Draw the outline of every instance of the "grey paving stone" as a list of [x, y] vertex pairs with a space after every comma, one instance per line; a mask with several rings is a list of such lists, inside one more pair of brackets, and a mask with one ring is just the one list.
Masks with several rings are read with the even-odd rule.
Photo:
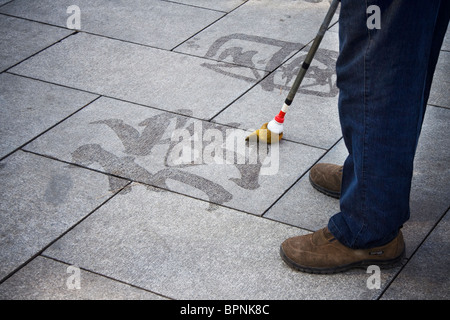
[[450, 257], [450, 221], [448, 211], [445, 216], [439, 223], [430, 235], [421, 246], [395, 280], [383, 295], [381, 299], [398, 300], [450, 300], [450, 293], [449, 289], [450, 285], [449, 271]]
[[54, 43], [72, 33], [73, 31], [16, 18], [0, 15], [0, 73], [30, 56]]
[[442, 50], [450, 51], [450, 25], [447, 29], [446, 35], [445, 35], [443, 43], [441, 49]]
[[[338, 36], [336, 32], [330, 31], [325, 36], [318, 51], [286, 116], [284, 127], [284, 138], [322, 148], [329, 149], [342, 135], [340, 127], [337, 104], [338, 98], [338, 91], [336, 84], [335, 65], [338, 53]], [[255, 87], [217, 116], [214, 120], [219, 123], [230, 121], [234, 119], [240, 119], [239, 128], [259, 128], [264, 123], [270, 121], [279, 112], [301, 66], [306, 56], [308, 47], [285, 63], [275, 72], [271, 74]]]
[[[176, 114], [168, 113], [112, 99], [102, 97], [29, 144], [25, 149], [96, 169], [136, 181], [142, 182], [210, 201], [215, 204], [221, 204], [256, 214], [261, 214], [323, 154], [323, 150], [285, 141], [270, 149], [270, 153], [263, 153], [257, 159], [249, 156], [254, 148], [245, 144], [244, 139], [247, 132], [189, 118]], [[181, 152], [183, 142], [193, 147], [186, 153]], [[234, 136], [239, 143], [237, 147], [232, 146]], [[180, 156], [189, 156], [189, 161], [181, 161]], [[209, 160], [209, 155], [215, 156], [217, 161]], [[198, 139], [194, 146], [192, 140]]]
[[0, 141], [0, 159], [76, 111], [96, 98], [98, 96], [95, 95], [29, 79], [14, 75], [4, 73], [0, 75], [0, 135], [2, 138]]
[[67, 25], [67, 21], [73, 13], [71, 10], [67, 13], [69, 6], [76, 4], [80, 10], [80, 30], [119, 39], [166, 49], [171, 49], [221, 17], [224, 13], [158, 0], [130, 0], [126, 1], [90, 0], [80, 0], [75, 2], [71, 0], [61, 0], [56, 3], [50, 0], [22, 1], [18, 0], [2, 7], [0, 11], [13, 15], [69, 28], [71, 24]]
[[[309, 181], [309, 171], [263, 216], [265, 217], [313, 231], [318, 230], [326, 226], [330, 217], [339, 211], [339, 200], [325, 195], [319, 192], [312, 187]], [[322, 163], [328, 163], [343, 164], [348, 154], [343, 139], [338, 144], [329, 151], [319, 162]]]
[[171, 1], [173, 2], [186, 4], [196, 6], [207, 8], [211, 9], [224, 11], [228, 12], [234, 9], [240, 5], [246, 2], [248, 0], [223, 0], [219, 1], [201, 0], [174, 0], [176, 1]]
[[[207, 120], [230, 103], [251, 86], [247, 81], [222, 75], [209, 68], [211, 61], [179, 54], [82, 33], [78, 33], [11, 69], [11, 72], [87, 91], [167, 110], [189, 109], [194, 111], [193, 115]], [[245, 75], [251, 73], [251, 69], [239, 67], [234, 69], [238, 74]]]
[[116, 190], [125, 185], [125, 181], [114, 178], [108, 179], [108, 176], [82, 169], [38, 156], [19, 151], [0, 162], [0, 180], [2, 184], [0, 191], [0, 280], [5, 277], [37, 253], [88, 214], [113, 194], [112, 185]]
[[[302, 1], [281, 0], [275, 2], [268, 0], [250, 0], [240, 7], [178, 47], [174, 50], [212, 59], [231, 62], [262, 70], [272, 71], [312, 40], [316, 35], [329, 7], [329, 3], [325, 1], [317, 3]], [[255, 79], [259, 74], [255, 73]]]
[[448, 89], [450, 86], [450, 80], [448, 75], [450, 74], [450, 52], [446, 51], [441, 51], [434, 75], [432, 86], [428, 103], [434, 105], [450, 108], [450, 98], [448, 94]]
[[[380, 294], [380, 290], [369, 290], [366, 285], [370, 275], [363, 270], [356, 270], [343, 274], [329, 276], [304, 274], [294, 271], [285, 265], [279, 256], [279, 245], [285, 238], [305, 233], [299, 229], [248, 214], [221, 207], [212, 212], [208, 210], [208, 203], [165, 191], [159, 192], [135, 183], [126, 194], [116, 196], [46, 250], [45, 255], [148, 290], [174, 299], [371, 299]], [[397, 270], [389, 270], [381, 273], [381, 282], [383, 287]]]
[[[38, 256], [11, 277], [0, 285], [0, 299], [5, 300], [160, 300], [164, 298], [148, 291], [137, 288], [78, 268], [77, 266], [71, 266], [40, 256]], [[78, 274], [75, 272], [79, 272], [79, 283], [76, 282], [75, 278]]]

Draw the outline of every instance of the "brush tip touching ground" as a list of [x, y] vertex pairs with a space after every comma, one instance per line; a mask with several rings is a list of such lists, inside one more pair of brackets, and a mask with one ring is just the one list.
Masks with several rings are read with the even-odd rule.
[[276, 134], [267, 129], [267, 127], [268, 123], [264, 123], [261, 127], [261, 128], [253, 132], [248, 136], [247, 136], [245, 140], [248, 141], [253, 141], [264, 142], [268, 144], [276, 143], [280, 141], [284, 133]]

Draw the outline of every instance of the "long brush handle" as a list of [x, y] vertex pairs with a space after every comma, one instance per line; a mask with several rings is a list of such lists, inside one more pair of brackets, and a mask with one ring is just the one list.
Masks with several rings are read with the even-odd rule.
[[[273, 140], [280, 141], [283, 131], [283, 126], [285, 115], [289, 107], [292, 103], [295, 96], [306, 73], [321, 42], [325, 34], [336, 11], [339, 4], [339, 0], [333, 0], [321, 26], [306, 57], [294, 82], [293, 86], [292, 86], [283, 106], [278, 114], [274, 119], [267, 123], [267, 128], [266, 126], [268, 132], [276, 134], [278, 138]], [[258, 136], [258, 132], [256, 135]]]
[[291, 89], [285, 101], [285, 111], [282, 111], [285, 113], [292, 102], [306, 73], [322, 40], [329, 25], [336, 11], [339, 4], [339, 0], [333, 0], [322, 24], [304, 61], [299, 72]]

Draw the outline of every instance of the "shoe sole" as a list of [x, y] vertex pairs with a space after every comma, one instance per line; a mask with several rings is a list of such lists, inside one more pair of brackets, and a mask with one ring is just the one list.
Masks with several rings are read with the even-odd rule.
[[310, 176], [309, 179], [309, 180], [311, 184], [313, 187], [314, 188], [320, 192], [328, 196], [338, 199], [340, 198], [340, 192], [336, 192], [326, 189], [315, 183], [313, 181]]
[[280, 245], [280, 255], [284, 262], [289, 266], [294, 269], [298, 271], [315, 274], [333, 274], [347, 271], [351, 269], [360, 268], [366, 268], [371, 265], [375, 265], [383, 269], [388, 269], [400, 266], [405, 256], [405, 250], [397, 257], [393, 259], [385, 260], [364, 260], [355, 262], [350, 264], [338, 266], [331, 268], [319, 268], [303, 266], [298, 264], [287, 257]]

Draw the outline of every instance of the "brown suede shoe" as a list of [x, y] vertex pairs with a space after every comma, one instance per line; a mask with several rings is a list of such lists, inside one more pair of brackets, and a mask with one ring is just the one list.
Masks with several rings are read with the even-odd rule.
[[325, 163], [319, 163], [312, 167], [310, 171], [309, 177], [311, 185], [316, 189], [321, 192], [329, 196], [336, 198], [340, 198], [342, 178], [342, 172], [343, 166], [333, 164]]
[[297, 270], [310, 273], [318, 273], [325, 274], [341, 272], [354, 268], [366, 267], [372, 265], [376, 265], [382, 268], [388, 268], [398, 266], [402, 261], [405, 254], [405, 245], [401, 231], [396, 238], [386, 245], [370, 249], [351, 249], [343, 245], [329, 232], [328, 228], [324, 228], [311, 234], [290, 238], [284, 241], [280, 248], [280, 253], [283, 260], [291, 267]]

